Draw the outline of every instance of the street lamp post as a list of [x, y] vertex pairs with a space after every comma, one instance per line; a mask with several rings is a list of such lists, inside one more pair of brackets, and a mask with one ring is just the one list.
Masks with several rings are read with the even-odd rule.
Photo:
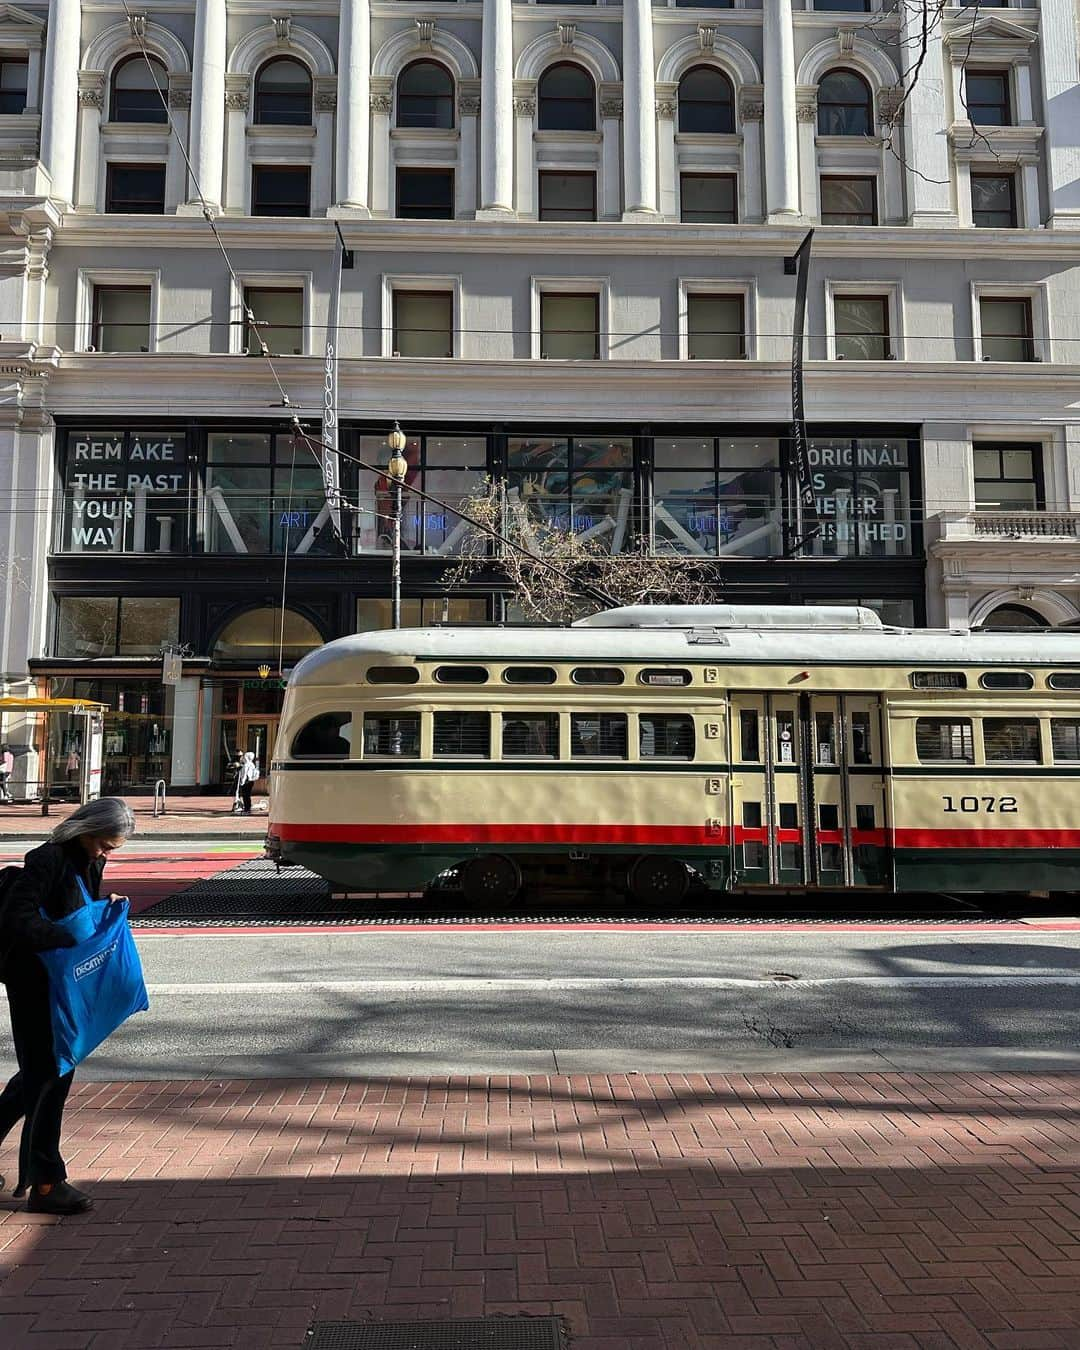
[[392, 610], [392, 627], [398, 630], [401, 626], [401, 552], [402, 490], [408, 466], [403, 453], [407, 443], [406, 437], [396, 420], [394, 426], [387, 439], [391, 454], [387, 467], [387, 472], [393, 486], [392, 537], [392, 569], [391, 588]]

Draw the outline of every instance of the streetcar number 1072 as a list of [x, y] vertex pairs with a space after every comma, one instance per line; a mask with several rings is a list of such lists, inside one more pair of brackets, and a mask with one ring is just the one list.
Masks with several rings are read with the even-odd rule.
[[981, 812], [992, 813], [1018, 813], [1017, 799], [1013, 796], [962, 796], [958, 798], [944, 794], [942, 799], [944, 804], [944, 813], [959, 813], [972, 814]]

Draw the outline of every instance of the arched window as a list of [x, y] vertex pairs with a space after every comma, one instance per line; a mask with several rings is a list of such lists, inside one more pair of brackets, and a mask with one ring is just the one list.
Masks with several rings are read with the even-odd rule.
[[112, 76], [110, 92], [109, 120], [116, 122], [167, 123], [166, 95], [168, 86], [168, 75], [161, 61], [138, 54], [129, 57], [116, 66]]
[[818, 92], [818, 134], [833, 136], [870, 136], [874, 130], [872, 95], [869, 86], [862, 76], [850, 69], [832, 70], [821, 79]]
[[284, 661], [295, 662], [312, 650], [323, 645], [324, 639], [312, 622], [301, 613], [287, 607], [284, 611], [277, 607], [261, 607], [245, 611], [231, 619], [222, 630], [214, 644], [212, 656], [217, 660], [238, 661], [250, 665], [265, 661], [277, 662], [279, 653]]
[[1021, 628], [1044, 629], [1053, 626], [1049, 621], [1032, 609], [1022, 605], [1008, 604], [997, 608], [987, 615], [980, 626], [984, 629], [1016, 629]]
[[563, 62], [549, 67], [542, 75], [538, 83], [538, 130], [591, 131], [596, 130], [595, 86], [589, 73], [575, 64]]
[[401, 72], [397, 86], [397, 126], [404, 128], [428, 128], [449, 129], [454, 127], [453, 80], [449, 72], [441, 65], [431, 61], [421, 60], [412, 63]]
[[264, 64], [256, 75], [254, 85], [254, 123], [264, 125], [312, 125], [312, 79], [309, 71], [300, 61], [290, 57], [275, 57]]
[[723, 72], [712, 66], [698, 66], [686, 72], [680, 81], [678, 93], [679, 132], [733, 133], [735, 129], [734, 96], [731, 83]]

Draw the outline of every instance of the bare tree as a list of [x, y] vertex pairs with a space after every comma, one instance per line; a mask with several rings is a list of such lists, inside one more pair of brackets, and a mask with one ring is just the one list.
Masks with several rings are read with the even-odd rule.
[[526, 617], [543, 623], [565, 623], [605, 607], [604, 596], [613, 604], [658, 603], [701, 604], [717, 600], [716, 561], [701, 557], [657, 556], [643, 537], [633, 539], [619, 551], [611, 550], [611, 530], [595, 535], [566, 528], [544, 517], [504, 483], [487, 479], [473, 496], [460, 502], [461, 511], [477, 523], [463, 526], [456, 563], [443, 582], [449, 591], [464, 586], [480, 572], [495, 569]]

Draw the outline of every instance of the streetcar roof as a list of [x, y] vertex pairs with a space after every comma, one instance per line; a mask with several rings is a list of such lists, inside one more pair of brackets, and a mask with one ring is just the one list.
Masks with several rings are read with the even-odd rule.
[[[593, 617], [606, 622], [560, 627], [436, 627], [374, 631], [340, 638], [307, 655], [292, 671], [291, 685], [344, 685], [359, 680], [373, 657], [402, 657], [426, 660], [593, 662], [678, 662], [711, 660], [719, 664], [777, 663], [905, 666], [1073, 665], [1080, 662], [1080, 633], [1076, 630], [1030, 630], [1019, 632], [905, 629], [864, 623], [864, 611], [816, 606], [819, 611], [860, 615], [850, 626], [791, 625], [768, 625], [763, 608], [746, 606], [759, 617], [755, 625], [700, 621], [704, 611], [738, 611], [736, 606], [685, 607], [698, 621], [654, 627], [612, 624], [617, 610]], [[656, 607], [672, 612], [676, 607]]]

